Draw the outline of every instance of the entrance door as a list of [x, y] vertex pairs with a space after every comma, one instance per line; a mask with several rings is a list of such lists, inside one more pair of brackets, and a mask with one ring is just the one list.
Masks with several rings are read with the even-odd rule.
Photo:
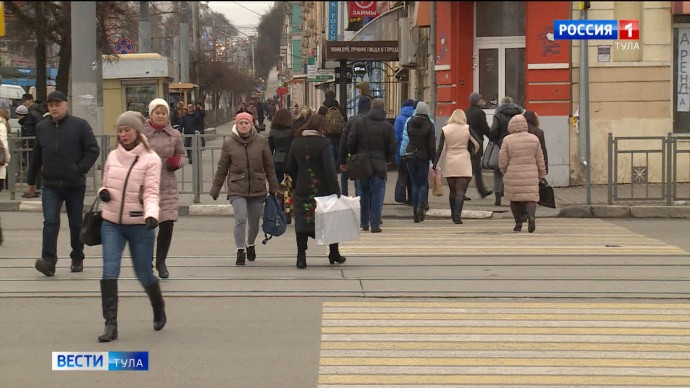
[[474, 58], [474, 84], [478, 86], [479, 92], [484, 98], [486, 102], [484, 109], [494, 110], [499, 104], [502, 98], [506, 96], [512, 97], [516, 104], [524, 107], [525, 99], [525, 48], [524, 37], [503, 37], [499, 38], [476, 39]]

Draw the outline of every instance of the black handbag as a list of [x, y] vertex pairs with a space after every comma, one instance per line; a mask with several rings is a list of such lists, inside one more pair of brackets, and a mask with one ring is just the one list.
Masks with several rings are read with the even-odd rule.
[[364, 150], [359, 151], [357, 154], [349, 155], [346, 161], [348, 175], [350, 180], [366, 180], [373, 175], [373, 170], [368, 153], [368, 146], [367, 135], [366, 131], [363, 135], [365, 145]]
[[539, 182], [539, 194], [540, 198], [538, 204], [542, 206], [552, 208], [556, 208], [555, 197], [553, 188], [551, 187], [545, 179]]
[[500, 146], [493, 142], [489, 142], [481, 160], [481, 165], [483, 169], [499, 170], [499, 160]]
[[84, 214], [80, 230], [80, 241], [86, 245], [93, 246], [102, 244], [101, 235], [101, 226], [103, 221], [100, 210], [98, 210], [98, 205], [100, 201], [97, 194], [96, 197], [89, 211]]

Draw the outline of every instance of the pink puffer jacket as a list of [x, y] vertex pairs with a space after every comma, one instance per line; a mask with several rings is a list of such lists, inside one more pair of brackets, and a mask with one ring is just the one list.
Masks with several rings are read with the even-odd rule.
[[110, 152], [105, 165], [101, 189], [108, 189], [110, 196], [110, 201], [106, 203], [102, 210], [102, 219], [118, 224], [144, 224], [147, 217], [159, 218], [159, 194], [161, 167], [161, 159], [156, 153], [146, 148], [143, 142], [130, 151], [126, 151], [119, 143], [116, 149]]
[[[509, 125], [509, 135], [505, 137], [501, 146], [499, 156], [499, 164], [500, 170], [503, 175], [504, 189], [504, 196], [508, 201], [523, 202], [539, 202], [539, 181], [546, 176], [546, 169], [543, 154], [539, 140], [536, 136], [527, 132], [527, 125], [525, 119], [520, 115], [516, 115]], [[520, 121], [516, 125], [514, 120]], [[520, 116], [520, 120], [514, 118]]]

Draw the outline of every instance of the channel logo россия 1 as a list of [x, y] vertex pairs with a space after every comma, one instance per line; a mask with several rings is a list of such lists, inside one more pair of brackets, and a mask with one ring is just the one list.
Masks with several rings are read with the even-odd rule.
[[639, 40], [639, 20], [554, 20], [554, 40]]

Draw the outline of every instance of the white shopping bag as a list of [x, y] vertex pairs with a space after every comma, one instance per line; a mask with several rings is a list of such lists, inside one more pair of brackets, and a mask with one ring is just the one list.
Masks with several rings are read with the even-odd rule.
[[316, 204], [315, 215], [315, 239], [317, 245], [325, 245], [359, 239], [360, 211], [360, 197], [352, 197], [342, 196], [339, 198], [334, 194], [329, 196], [315, 197]]

